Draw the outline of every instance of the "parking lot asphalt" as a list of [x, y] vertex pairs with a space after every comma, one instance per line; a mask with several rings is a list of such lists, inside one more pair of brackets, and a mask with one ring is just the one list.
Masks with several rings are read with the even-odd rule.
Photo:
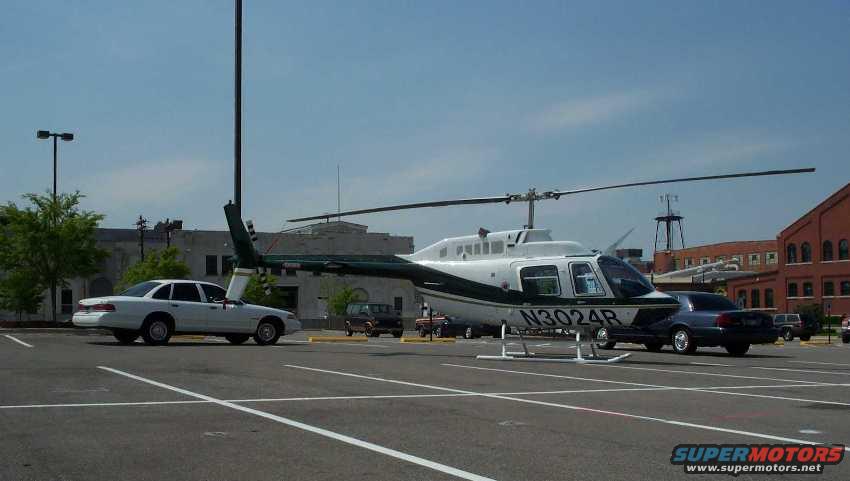
[[[282, 338], [277, 346], [232, 345], [213, 338], [174, 338], [168, 346], [119, 345], [111, 336], [0, 331], [0, 430], [3, 434], [0, 480], [160, 480], [164, 479], [375, 480], [489, 479], [508, 480], [682, 479], [690, 477], [669, 462], [673, 447], [681, 443], [784, 443], [805, 442], [850, 444], [850, 346], [806, 346], [795, 343], [754, 347], [746, 357], [730, 357], [720, 349], [702, 349], [692, 356], [649, 352], [627, 344], [613, 352], [633, 352], [626, 361], [612, 365], [477, 361], [476, 354], [498, 354], [499, 341], [486, 338], [447, 344], [403, 344], [388, 336], [364, 343], [310, 344], [304, 332]], [[574, 342], [531, 338], [528, 345], [539, 353], [573, 353]], [[827, 468], [818, 479], [848, 479], [850, 460]]]

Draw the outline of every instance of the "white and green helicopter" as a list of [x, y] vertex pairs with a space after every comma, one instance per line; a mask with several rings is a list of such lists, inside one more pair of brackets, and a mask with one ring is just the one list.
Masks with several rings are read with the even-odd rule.
[[[256, 238], [250, 220], [247, 230], [234, 204], [224, 206], [236, 256], [236, 265], [227, 295], [228, 299], [240, 299], [251, 275], [258, 271], [263, 278], [269, 268], [402, 279], [410, 281], [431, 309], [463, 318], [502, 326], [502, 353], [498, 356], [478, 356], [482, 359], [555, 361], [562, 362], [618, 362], [629, 354], [606, 358], [597, 355], [594, 342], [589, 343], [594, 355], [581, 357], [581, 339], [592, 340], [601, 327], [627, 325], [639, 326], [654, 323], [678, 311], [679, 305], [675, 299], [659, 291], [635, 268], [606, 252], [593, 251], [576, 242], [552, 240], [549, 230], [534, 228], [534, 202], [597, 191], [659, 184], [814, 172], [814, 167], [649, 181], [558, 191], [537, 192], [533, 189], [521, 194], [415, 203], [357, 210], [292, 219], [290, 223], [397, 210], [473, 204], [528, 202], [528, 222], [522, 229], [494, 232], [481, 229], [477, 234], [443, 239], [410, 255], [261, 255], [255, 247]], [[508, 327], [519, 331], [530, 328], [563, 329], [577, 333], [577, 353], [576, 357], [539, 357], [529, 352], [524, 342], [522, 352], [507, 352], [504, 333]]]

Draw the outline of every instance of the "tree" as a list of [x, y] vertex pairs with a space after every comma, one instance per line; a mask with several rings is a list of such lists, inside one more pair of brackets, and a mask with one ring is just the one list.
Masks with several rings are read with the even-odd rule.
[[45, 287], [28, 272], [18, 269], [11, 272], [2, 279], [0, 279], [0, 308], [14, 312], [20, 321], [24, 313], [31, 314], [37, 312], [43, 300]]
[[[51, 320], [56, 321], [56, 295], [58, 286], [67, 286], [67, 279], [89, 276], [97, 272], [100, 262], [109, 255], [106, 251], [97, 247], [94, 232], [104, 215], [79, 209], [79, 202], [84, 196], [78, 191], [72, 194], [60, 194], [54, 198], [52, 194], [27, 194], [23, 196], [32, 205], [24, 209], [11, 202], [0, 208], [0, 216], [3, 220], [3, 226], [0, 230], [0, 269], [6, 272], [10, 279], [26, 280], [33, 288], [37, 286], [50, 289]], [[28, 288], [20, 287], [5, 292], [23, 296], [15, 302], [20, 305], [27, 305], [32, 299]]]
[[177, 258], [179, 252], [176, 247], [169, 247], [161, 251], [154, 250], [147, 254], [144, 259], [131, 266], [125, 271], [115, 289], [116, 294], [138, 283], [155, 279], [184, 279], [188, 277], [191, 271], [189, 267], [184, 261]]
[[[259, 278], [259, 274], [253, 274], [250, 279], [243, 295], [244, 300], [252, 304], [260, 305], [269, 307], [282, 309], [286, 307], [284, 298], [282, 294], [278, 289], [272, 288], [270, 294], [266, 294]], [[277, 283], [277, 278], [271, 275], [267, 275], [267, 281], [269, 285], [273, 286]]]
[[328, 297], [328, 306], [332, 314], [337, 315], [344, 315], [347, 307], [350, 303], [358, 301], [358, 297], [352, 288], [348, 286], [344, 286]]

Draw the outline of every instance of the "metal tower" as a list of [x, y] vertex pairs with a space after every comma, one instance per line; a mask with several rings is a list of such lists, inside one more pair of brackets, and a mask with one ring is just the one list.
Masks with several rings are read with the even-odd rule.
[[681, 216], [679, 211], [672, 210], [671, 206], [671, 202], [678, 202], [678, 196], [669, 193], [660, 196], [660, 202], [666, 206], [666, 210], [661, 212], [656, 218], [655, 252], [658, 252], [659, 230], [662, 223], [665, 225], [664, 234], [665, 246], [664, 251], [670, 252], [674, 250], [675, 246], [675, 235], [674, 231], [677, 224], [680, 236], [681, 248], [685, 248], [682, 224], [683, 216]]

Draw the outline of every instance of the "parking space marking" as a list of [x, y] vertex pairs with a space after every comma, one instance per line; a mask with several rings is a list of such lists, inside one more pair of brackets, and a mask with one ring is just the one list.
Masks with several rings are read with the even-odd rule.
[[754, 365], [753, 369], [771, 370], [782, 371], [798, 372], [814, 374], [828, 374], [835, 375], [850, 376], [850, 373], [845, 372], [827, 371], [815, 371], [803, 369], [778, 368], [768, 367], [755, 367]]
[[843, 366], [850, 367], [850, 364], [844, 363], [821, 362], [809, 361], [788, 361], [789, 363], [804, 364], [828, 365]]
[[166, 401], [134, 402], [115, 402], [93, 403], [71, 403], [49, 404], [10, 405], [6, 405], [0, 406], [0, 409], [8, 410], [13, 409], [51, 408], [87, 407], [111, 407], [134, 406], [168, 405], [171, 404], [201, 404], [208, 401], [192, 400], [184, 400], [182, 401]]
[[348, 436], [287, 418], [194, 392], [105, 366], [99, 366], [97, 368], [122, 376], [198, 399], [204, 400], [221, 406], [257, 416], [348, 444], [392, 457], [453, 476], [473, 481], [496, 481], [491, 478], [479, 475], [412, 455]]
[[688, 371], [653, 368], [630, 366], [599, 364], [585, 364], [585, 366], [592, 367], [600, 367], [620, 369], [637, 370], [656, 372], [661, 372], [678, 374], [697, 375], [722, 377], [744, 379], [762, 380], [808, 384], [822, 384], [821, 382], [790, 379], [773, 378], [739, 375], [717, 373]]
[[34, 346], [23, 341], [13, 336], [4, 334], [4, 338], [5, 337], [19, 344], [29, 348], [33, 348]]
[[[546, 377], [570, 379], [571, 380], [584, 380], [594, 382], [607, 382], [616, 384], [646, 386], [651, 389], [645, 389], [646, 390], [662, 390], [691, 391], [736, 396], [740, 396], [820, 404], [833, 405], [850, 406], [850, 403], [835, 402], [812, 399], [797, 398], [759, 394], [751, 394], [736, 392], [731, 392], [725, 391], [731, 389], [740, 389], [744, 388], [749, 389], [762, 388], [768, 386], [714, 387], [682, 387], [648, 384], [644, 384], [621, 381], [606, 380], [590, 378], [581, 378], [570, 376], [523, 371], [508, 370], [475, 366], [460, 365], [452, 364], [441, 364], [445, 366], [508, 373]], [[811, 384], [792, 384], [794, 385], [770, 386], [773, 387], [819, 387]], [[850, 386], [850, 384], [843, 384], [829, 383], [828, 386]], [[644, 389], [628, 389], [631, 390], [644, 390]]]
[[[734, 434], [747, 437], [794, 443], [813, 445], [823, 444], [816, 441], [805, 440], [773, 435], [700, 424], [621, 412], [556, 403], [493, 394], [479, 393], [452, 388], [361, 375], [339, 371], [328, 370], [295, 365], [285, 364], [285, 366], [293, 368], [383, 382], [404, 385], [422, 387], [436, 390], [459, 393], [476, 394], [484, 397], [569, 410], [609, 415], [627, 418], [655, 422], [682, 427]], [[850, 446], [846, 446], [844, 451], [850, 451]]]
[[723, 367], [739, 367], [733, 365], [714, 363], [694, 362], [691, 362], [688, 364], [702, 366]]

